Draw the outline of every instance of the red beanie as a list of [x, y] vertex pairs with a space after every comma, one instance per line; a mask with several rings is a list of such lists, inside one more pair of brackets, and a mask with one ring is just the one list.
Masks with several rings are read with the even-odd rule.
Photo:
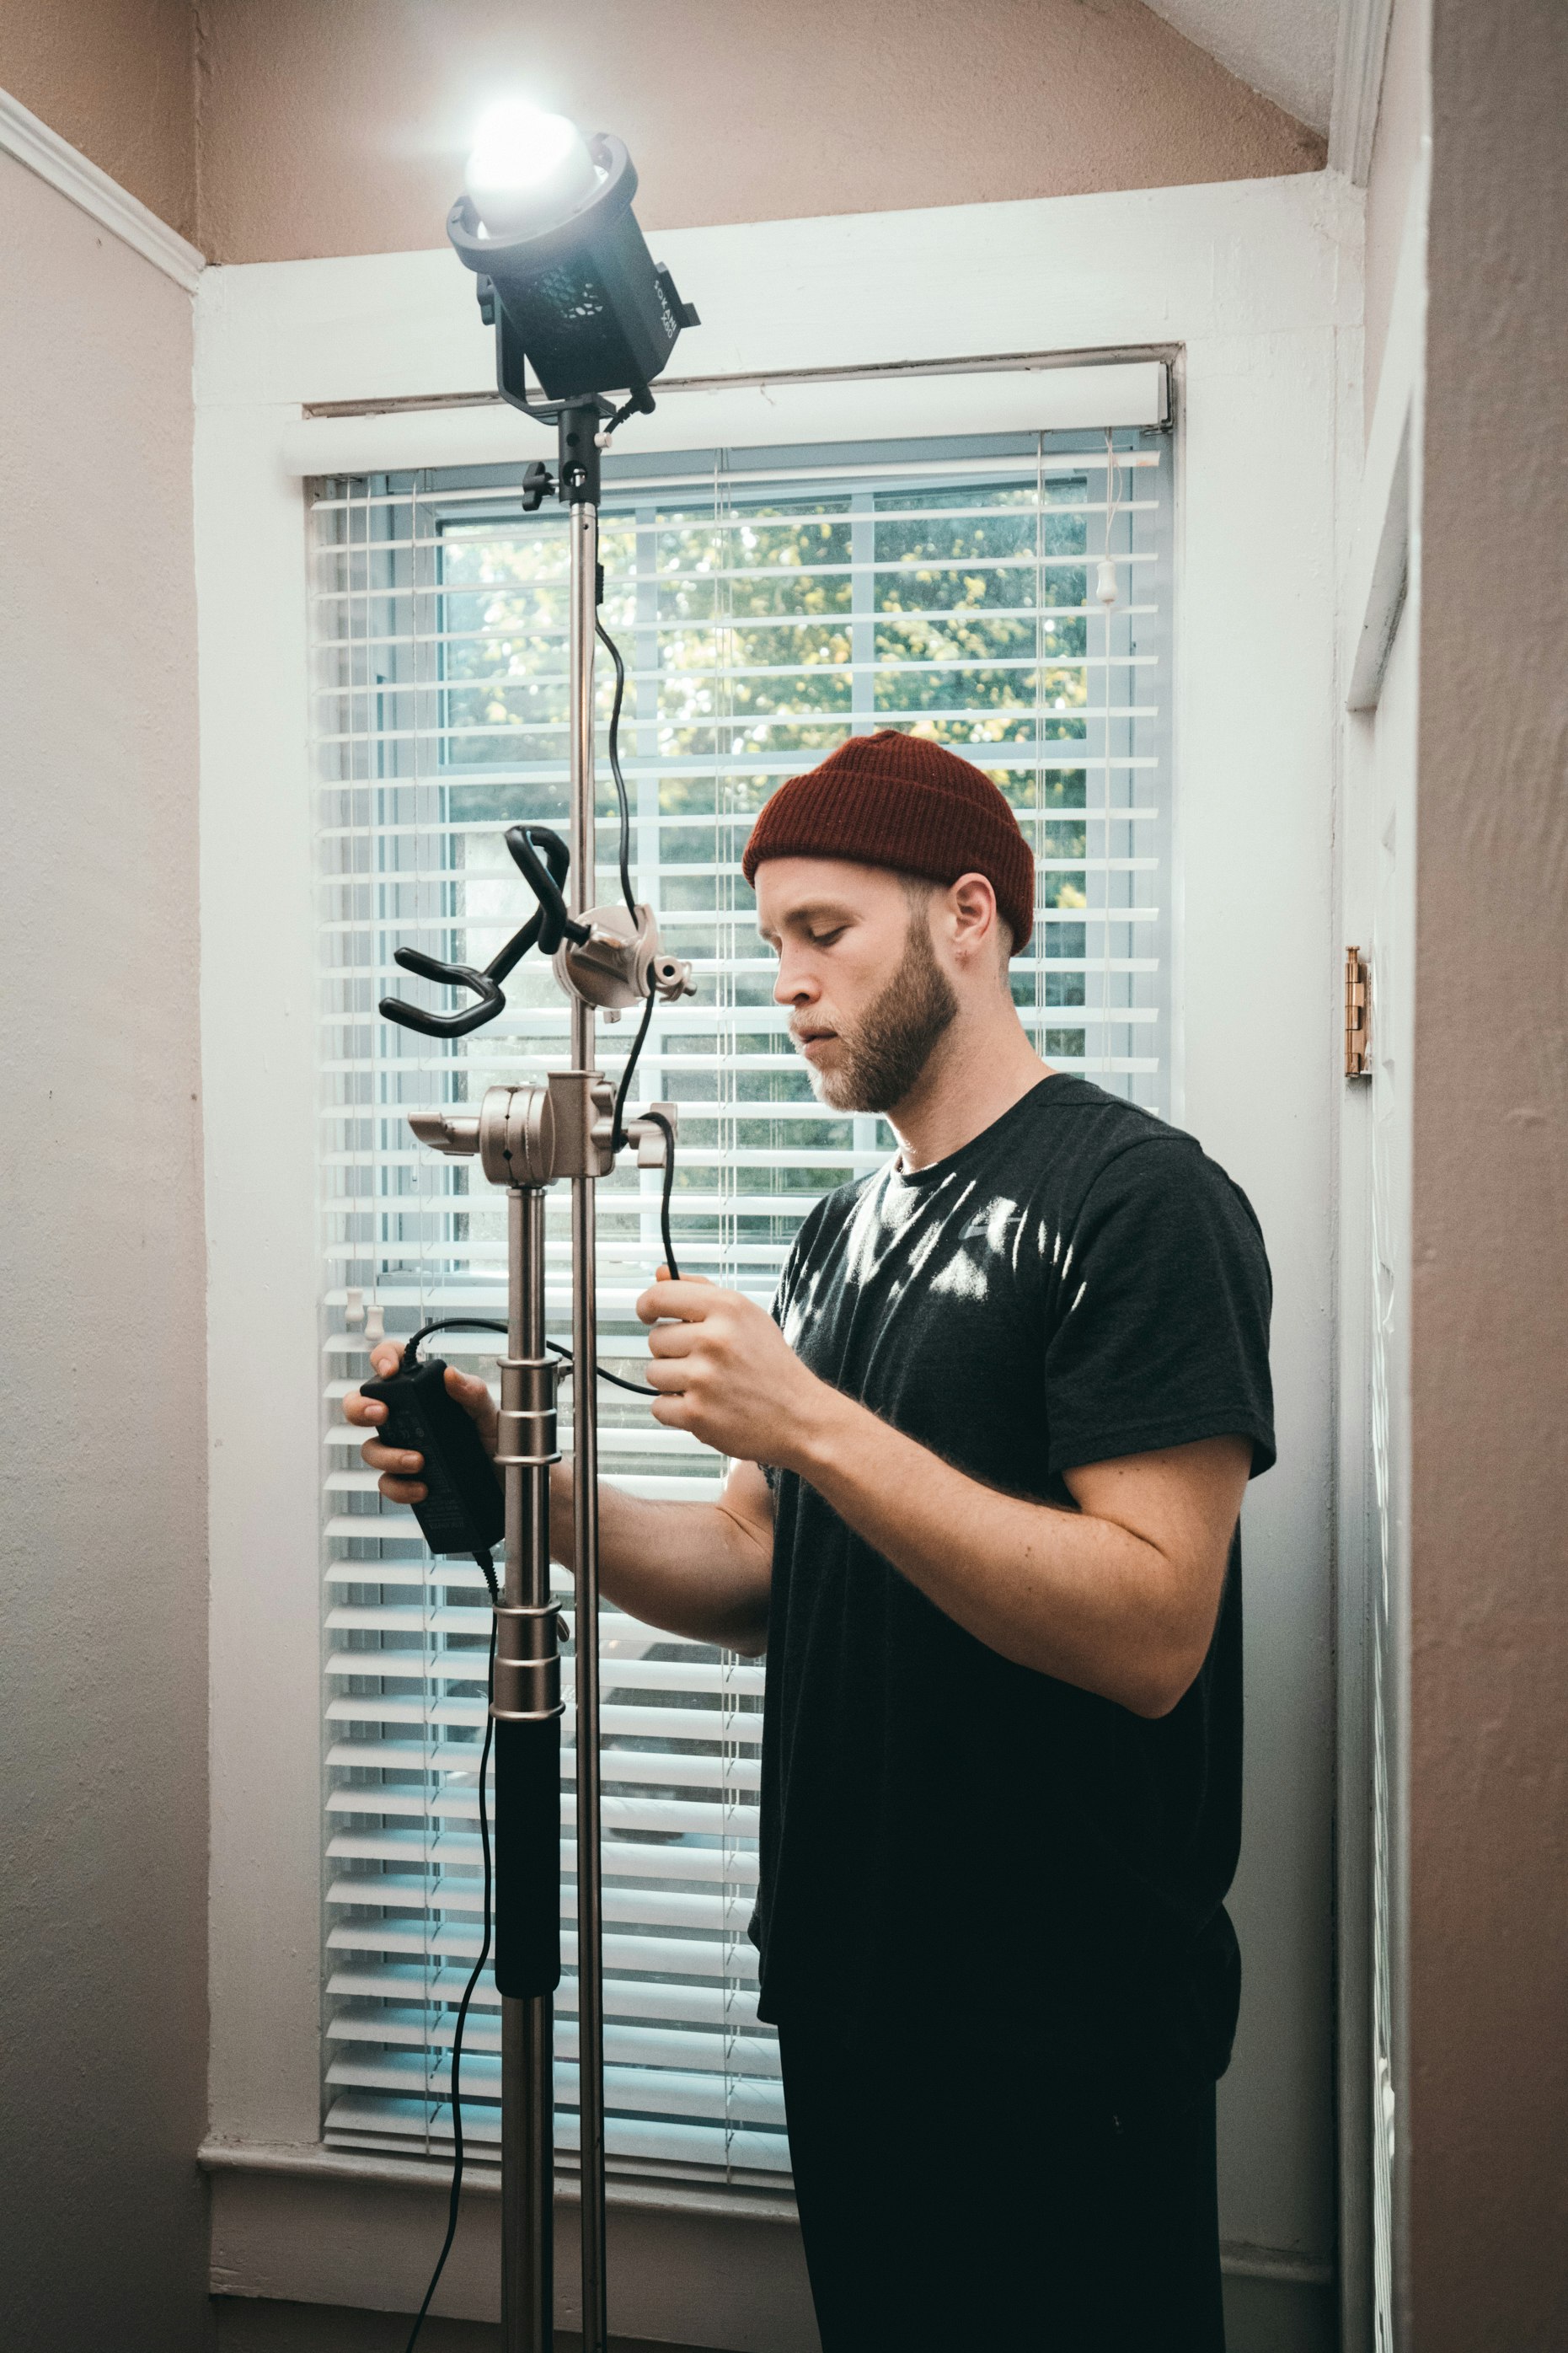
[[931, 741], [890, 729], [848, 739], [815, 769], [784, 783], [764, 805], [754, 824], [741, 862], [747, 883], [753, 883], [757, 866], [768, 859], [790, 856], [841, 858], [949, 883], [970, 871], [985, 875], [995, 891], [999, 913], [1010, 928], [1015, 955], [1026, 946], [1034, 926], [1034, 858], [1005, 796], [976, 766]]

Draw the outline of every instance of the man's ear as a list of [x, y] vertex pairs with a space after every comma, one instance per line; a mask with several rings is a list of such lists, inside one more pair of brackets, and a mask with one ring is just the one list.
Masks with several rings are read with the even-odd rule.
[[967, 961], [982, 951], [994, 952], [999, 924], [994, 888], [987, 877], [977, 872], [968, 872], [957, 878], [947, 894], [954, 923], [953, 944], [956, 952]]

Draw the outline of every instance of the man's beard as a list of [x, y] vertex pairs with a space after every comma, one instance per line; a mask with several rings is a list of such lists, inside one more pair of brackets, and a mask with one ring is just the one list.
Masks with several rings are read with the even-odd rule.
[[895, 974], [852, 1029], [839, 1032], [842, 1058], [835, 1070], [811, 1070], [813, 1086], [821, 1099], [833, 1108], [847, 1112], [886, 1113], [906, 1100], [921, 1079], [932, 1050], [959, 1011], [957, 997], [936, 960], [924, 916], [910, 915], [903, 957]]

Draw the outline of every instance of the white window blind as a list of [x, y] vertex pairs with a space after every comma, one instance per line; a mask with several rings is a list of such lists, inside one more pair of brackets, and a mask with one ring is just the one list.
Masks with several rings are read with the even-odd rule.
[[[656, 1013], [637, 1092], [681, 1104], [674, 1229], [682, 1263], [767, 1302], [800, 1218], [825, 1191], [878, 1166], [892, 1144], [883, 1123], [819, 1107], [789, 1043], [738, 861], [751, 819], [773, 788], [853, 733], [910, 726], [975, 759], [1005, 790], [1037, 855], [1038, 923], [1012, 986], [1046, 1057], [1160, 1109], [1167, 1059], [1169, 448], [1157, 431], [1083, 434], [612, 461], [604, 512], [605, 617], [630, 672], [621, 744], [633, 802], [633, 880], [700, 980], [697, 998]], [[463, 1041], [433, 1042], [380, 1020], [379, 997], [418, 989], [391, 962], [399, 944], [482, 965], [528, 911], [500, 828], [523, 818], [566, 822], [566, 535], [561, 512], [521, 513], [518, 468], [319, 480], [311, 489], [316, 738], [321, 778], [326, 1500], [326, 2139], [340, 2146], [443, 2154], [450, 2148], [449, 2049], [456, 2004], [480, 1934], [476, 1785], [488, 1618], [479, 1569], [426, 1555], [411, 1515], [380, 1501], [337, 1404], [366, 1372], [363, 1335], [344, 1325], [347, 1287], [374, 1298], [394, 1336], [437, 1314], [504, 1313], [504, 1208], [475, 1168], [416, 1151], [405, 1114], [565, 1060], [568, 1015], [545, 965], [520, 966], [503, 1018]], [[788, 2170], [776, 2048], [756, 2019], [755, 1959], [745, 1932], [755, 1888], [762, 1666], [649, 1630], [607, 1606], [604, 1619], [607, 2140], [613, 2164], [758, 2182]], [[635, 1377], [647, 1353], [630, 1306], [658, 1261], [658, 1175], [626, 1166], [599, 1189], [601, 1356]], [[712, 1497], [725, 1465], [618, 1390], [602, 1391], [604, 1474], [646, 1496]], [[499, 2155], [499, 2006], [488, 1980], [478, 1995], [464, 2058], [465, 2117], [478, 2155]], [[558, 1999], [558, 2142], [576, 2145], [571, 1799], [567, 1796], [566, 1973]], [[551, 1330], [569, 1334], [565, 1187], [547, 1217]], [[601, 896], [612, 895], [615, 810], [601, 737]], [[446, 1335], [438, 1345], [456, 1361], [493, 1372], [485, 1335]], [[1094, 594], [1109, 530], [1119, 597], [1109, 617]], [[601, 1029], [603, 1068], [616, 1074], [630, 1026]]]

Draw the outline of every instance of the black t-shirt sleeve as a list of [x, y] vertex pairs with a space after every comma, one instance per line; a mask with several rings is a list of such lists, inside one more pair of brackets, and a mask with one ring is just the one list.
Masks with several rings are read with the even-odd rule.
[[1171, 1136], [1131, 1146], [1108, 1164], [1091, 1184], [1076, 1219], [1065, 1264], [1052, 1271], [1058, 1293], [1046, 1351], [1045, 1384], [1051, 1472], [1224, 1435], [1241, 1435], [1253, 1441], [1253, 1476], [1272, 1466], [1275, 1451], [1268, 1345], [1272, 1287], [1261, 1234], [1246, 1197], [1190, 1139]]

